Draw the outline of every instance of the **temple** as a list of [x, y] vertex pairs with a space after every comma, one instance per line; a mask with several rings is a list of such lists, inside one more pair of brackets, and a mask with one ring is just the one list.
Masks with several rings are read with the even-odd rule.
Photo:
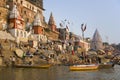
[[96, 29], [91, 42], [91, 49], [97, 50], [102, 49], [103, 49], [103, 46], [102, 39], [97, 29]]

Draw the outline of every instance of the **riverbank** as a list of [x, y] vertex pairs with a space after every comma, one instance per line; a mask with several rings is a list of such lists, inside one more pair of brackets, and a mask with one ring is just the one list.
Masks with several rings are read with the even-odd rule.
[[[68, 49], [64, 49], [60, 50], [57, 46], [58, 46], [58, 43], [52, 44], [51, 43], [41, 44], [42, 45], [38, 48], [35, 48], [28, 45], [29, 44], [23, 43], [19, 44], [19, 45], [12, 41], [8, 40], [2, 40], [1, 38], [0, 43], [0, 66], [10, 66], [14, 64], [19, 64], [23, 65], [21, 64], [28, 65], [39, 65], [43, 64], [60, 65], [65, 65], [82, 64], [92, 64], [105, 63], [110, 62], [112, 56], [110, 55], [105, 55], [107, 54], [102, 51], [101, 52], [95, 51], [89, 51], [84, 54], [83, 53], [81, 48], [80, 50], [82, 51], [73, 51]], [[68, 46], [68, 48], [71, 48], [71, 46]], [[109, 56], [110, 58], [107, 57]]]
[[24, 45], [23, 47], [23, 44], [18, 46], [17, 44], [9, 40], [0, 40], [0, 64], [1, 66], [5, 65], [8, 66], [12, 65], [13, 58], [14, 58], [15, 64], [30, 64], [31, 61], [33, 65], [34, 64], [47, 64], [60, 65], [65, 64], [65, 63], [70, 61], [70, 57], [71, 59], [72, 60], [74, 61], [79, 59], [78, 58], [76, 55], [73, 55], [69, 53], [60, 53], [62, 52], [56, 53], [54, 49], [49, 49], [51, 48], [47, 49], [46, 48], [44, 49], [38, 48], [40, 49], [38, 49], [26, 46]]

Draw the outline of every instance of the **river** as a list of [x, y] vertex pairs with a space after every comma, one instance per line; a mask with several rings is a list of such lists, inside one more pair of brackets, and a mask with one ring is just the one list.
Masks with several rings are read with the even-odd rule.
[[93, 71], [70, 71], [68, 67], [66, 66], [55, 66], [51, 67], [48, 69], [38, 69], [22, 68], [0, 68], [0, 80], [120, 80], [120, 66], [118, 65], [117, 64], [114, 68], [108, 69], [104, 69]]

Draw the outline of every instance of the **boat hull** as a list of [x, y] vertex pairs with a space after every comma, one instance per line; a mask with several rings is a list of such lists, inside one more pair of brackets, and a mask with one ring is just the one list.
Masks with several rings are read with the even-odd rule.
[[52, 65], [49, 64], [47, 65], [14, 65], [14, 67], [19, 68], [39, 68], [46, 69], [50, 67]]
[[78, 71], [91, 70], [97, 70], [98, 69], [98, 65], [73, 65], [75, 66], [70, 66], [70, 70], [73, 71]]
[[113, 68], [114, 66], [114, 64], [99, 64], [99, 69], [104, 69]]

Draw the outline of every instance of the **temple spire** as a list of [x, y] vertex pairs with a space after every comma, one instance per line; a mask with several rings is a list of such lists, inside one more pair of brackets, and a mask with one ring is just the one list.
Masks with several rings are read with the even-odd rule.
[[55, 22], [52, 12], [51, 12], [49, 20], [48, 25], [55, 25]]
[[43, 26], [42, 25], [39, 12], [37, 12], [37, 15], [36, 13], [35, 18], [33, 22], [33, 26], [34, 34], [39, 34], [37, 35], [42, 34], [43, 34], [44, 30]]
[[17, 11], [17, 7], [18, 6], [14, 5], [12, 11], [10, 11], [10, 19], [16, 18], [20, 20], [23, 20], [20, 15], [18, 9]]
[[103, 49], [103, 46], [102, 39], [97, 29], [96, 29], [94, 34], [93, 37], [92, 41], [91, 42], [91, 49], [97, 50], [102, 49]]
[[33, 26], [42, 26], [40, 18], [40, 15], [38, 11], [37, 14], [36, 14], [33, 22]]
[[24, 28], [24, 21], [22, 17], [20, 15], [16, 5], [13, 5], [13, 7], [11, 11], [10, 10], [9, 19], [9, 29], [13, 28], [12, 29], [14, 28], [23, 30]]

